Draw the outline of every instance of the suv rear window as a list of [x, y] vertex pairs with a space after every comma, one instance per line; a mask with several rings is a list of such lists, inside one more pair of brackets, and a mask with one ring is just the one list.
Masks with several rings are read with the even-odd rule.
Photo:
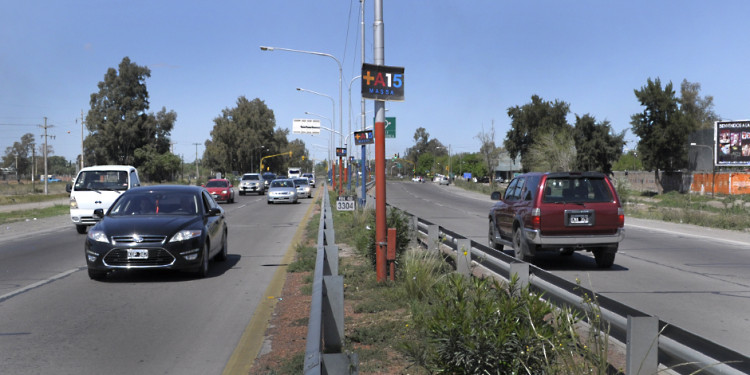
[[543, 203], [604, 202], [609, 202], [613, 200], [613, 196], [609, 189], [608, 185], [603, 178], [580, 177], [573, 176], [569, 177], [551, 177], [547, 179], [544, 187], [543, 198]]
[[243, 175], [242, 180], [259, 180], [259, 176], [257, 175]]

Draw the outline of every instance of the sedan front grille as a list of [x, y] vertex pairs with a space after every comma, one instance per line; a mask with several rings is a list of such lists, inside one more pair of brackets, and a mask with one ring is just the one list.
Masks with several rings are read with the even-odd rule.
[[125, 236], [113, 236], [112, 239], [114, 244], [121, 245], [133, 245], [137, 246], [142, 244], [146, 245], [159, 244], [163, 244], [166, 239], [166, 236], [160, 235], [129, 235]]
[[112, 249], [103, 259], [103, 263], [108, 266], [117, 267], [153, 267], [168, 266], [174, 263], [175, 259], [169, 252], [163, 249], [148, 249], [148, 258], [144, 259], [128, 259], [128, 249]]

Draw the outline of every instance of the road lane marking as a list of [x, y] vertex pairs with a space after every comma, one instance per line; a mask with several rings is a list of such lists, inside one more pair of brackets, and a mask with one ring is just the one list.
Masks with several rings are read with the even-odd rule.
[[0, 297], [0, 303], [15, 296], [36, 288], [50, 283], [63, 278], [71, 274], [81, 270], [86, 267], [79, 267], [81, 268], [72, 269], [58, 274], [51, 277], [34, 283], [1, 296]]

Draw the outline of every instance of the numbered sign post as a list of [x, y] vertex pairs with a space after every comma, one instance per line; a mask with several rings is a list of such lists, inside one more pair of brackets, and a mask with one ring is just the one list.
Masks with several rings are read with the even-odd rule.
[[338, 211], [354, 211], [356, 207], [356, 197], [352, 196], [339, 196], [336, 203], [336, 207]]

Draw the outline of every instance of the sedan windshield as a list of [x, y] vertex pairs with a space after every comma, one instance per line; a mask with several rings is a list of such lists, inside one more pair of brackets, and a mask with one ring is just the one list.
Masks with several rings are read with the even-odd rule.
[[285, 187], [290, 188], [294, 187], [294, 183], [290, 180], [274, 180], [271, 185], [272, 188], [281, 188]]
[[243, 181], [248, 180], [259, 180], [259, 176], [257, 175], [244, 175], [242, 178]]
[[218, 188], [224, 187], [228, 187], [228, 183], [227, 181], [217, 180], [207, 181], [206, 187], [220, 187]]
[[112, 206], [109, 216], [131, 216], [154, 215], [196, 215], [200, 206], [198, 204], [198, 197], [190, 193], [160, 193], [144, 192], [144, 193], [124, 195]]
[[306, 179], [295, 179], [294, 181], [296, 185], [308, 185], [308, 180]]

